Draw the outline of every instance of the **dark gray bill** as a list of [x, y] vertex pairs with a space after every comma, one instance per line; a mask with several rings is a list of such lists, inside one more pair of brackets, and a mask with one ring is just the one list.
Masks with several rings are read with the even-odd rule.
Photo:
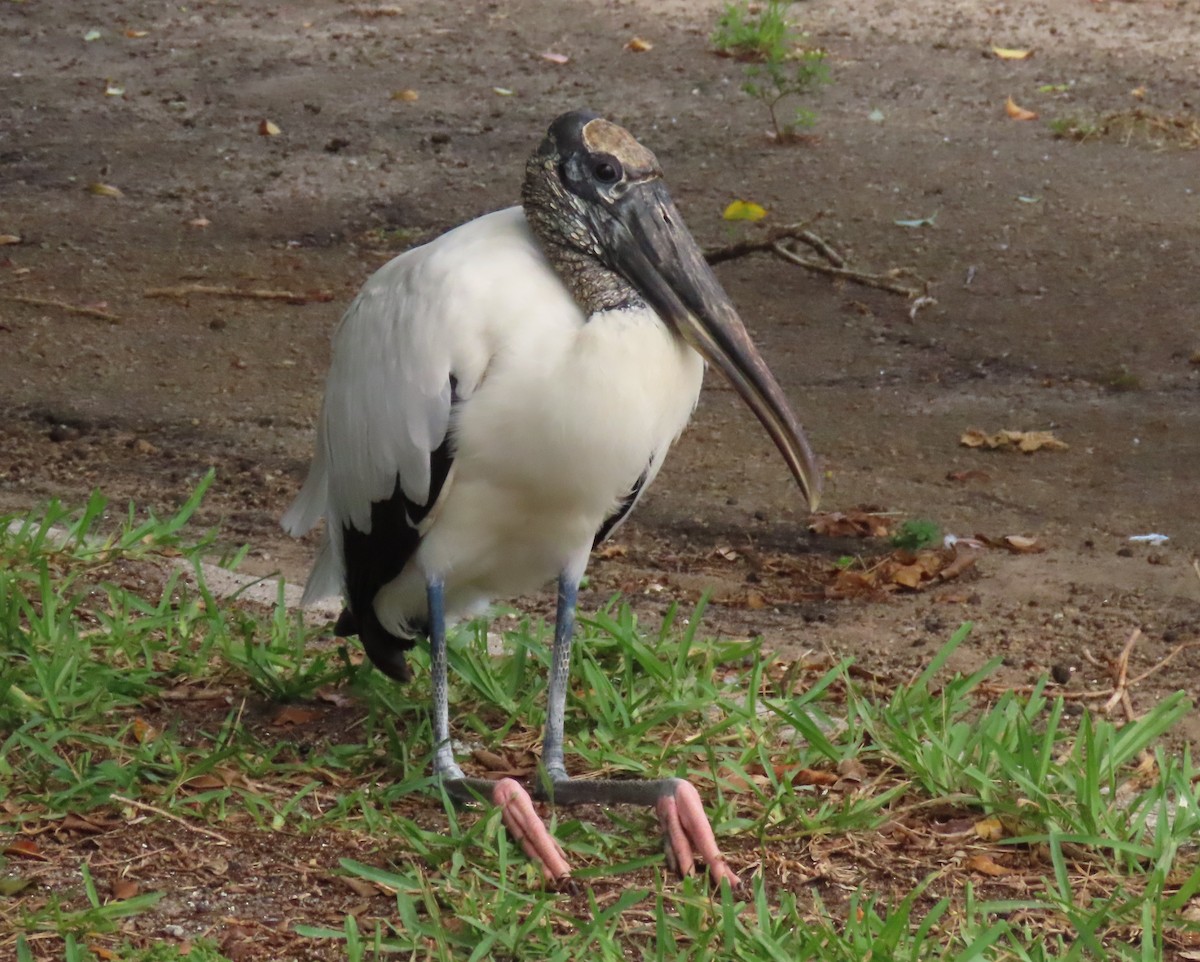
[[733, 305], [701, 253], [660, 179], [634, 184], [613, 206], [614, 220], [606, 217], [597, 225], [614, 268], [628, 279], [663, 319], [669, 323], [708, 361], [718, 367], [766, 428], [805, 495], [811, 511], [817, 509], [822, 481], [819, 465], [785, 395], [753, 343]]

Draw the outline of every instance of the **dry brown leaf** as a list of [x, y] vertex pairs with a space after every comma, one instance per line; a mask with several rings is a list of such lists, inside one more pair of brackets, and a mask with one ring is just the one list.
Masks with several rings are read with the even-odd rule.
[[846, 758], [839, 762], [837, 766], [837, 770], [841, 779], [849, 781], [862, 782], [866, 780], [867, 776], [867, 769], [858, 759], [852, 758]]
[[593, 552], [593, 557], [606, 560], [616, 558], [621, 558], [627, 556], [628, 550], [625, 545], [617, 543], [606, 543]]
[[415, 102], [419, 100], [419, 92], [413, 89], [407, 88], [395, 91], [391, 95], [391, 99], [395, 101], [408, 102]]
[[803, 768], [795, 769], [788, 766], [775, 766], [776, 778], [781, 781], [790, 780], [793, 785], [832, 786], [838, 782], [839, 776], [834, 772]]
[[966, 431], [960, 438], [960, 445], [972, 448], [983, 448], [991, 450], [1002, 449], [1016, 449], [1026, 454], [1041, 450], [1068, 450], [1069, 445], [1055, 437], [1052, 431], [1021, 431], [1005, 429], [992, 434], [974, 428]]
[[1013, 874], [1014, 870], [998, 864], [989, 856], [981, 852], [970, 857], [967, 862], [967, 867], [971, 870], [994, 877], [998, 877]]
[[127, 29], [123, 32], [125, 37], [131, 39], [140, 39], [148, 36], [148, 30], [131, 29]]
[[196, 791], [207, 791], [216, 790], [227, 787], [230, 784], [228, 780], [215, 774], [206, 773], [194, 777], [183, 783], [183, 787]]
[[194, 218], [187, 221], [188, 226], [201, 229], [206, 228], [212, 223], [206, 218], [201, 216], [201, 217]]
[[1136, 99], [1140, 100], [1145, 98], [1147, 92], [1145, 86], [1138, 86], [1130, 91], [1130, 95]]
[[140, 888], [137, 882], [130, 879], [119, 879], [112, 885], [112, 894], [113, 898], [119, 901], [124, 901], [134, 897], [139, 893]]
[[1037, 113], [1018, 106], [1010, 95], [1007, 99], [1005, 105], [1005, 109], [1007, 114], [1011, 119], [1019, 121], [1028, 121], [1035, 120], [1039, 117]]
[[37, 861], [49, 861], [48, 857], [42, 853], [35, 840], [24, 838], [15, 839], [3, 849], [3, 854], [10, 857], [27, 859]]
[[380, 890], [374, 884], [360, 878], [343, 876], [338, 876], [337, 880], [349, 888], [358, 895], [365, 898], [372, 898], [380, 894]]
[[258, 133], [263, 136], [268, 136], [273, 137], [281, 134], [281, 128], [273, 122], [265, 118], [260, 121], [258, 128]]
[[1039, 543], [1038, 539], [1019, 535], [1010, 535], [1003, 538], [1004, 546], [1014, 553], [1039, 553], [1045, 550], [1044, 546]]
[[132, 733], [139, 744], [143, 744], [157, 737], [158, 733], [154, 726], [140, 716], [134, 719], [131, 727]]
[[111, 198], [119, 198], [124, 196], [122, 191], [118, 188], [112, 185], [96, 182], [88, 185], [86, 189], [90, 194], [97, 196]]
[[320, 717], [321, 712], [315, 709], [294, 705], [288, 705], [283, 707], [277, 712], [272, 720], [272, 724], [279, 726], [286, 725], [306, 725]]
[[626, 49], [636, 53], [647, 52], [653, 49], [653, 44], [645, 39], [635, 36], [626, 44]]
[[974, 822], [974, 830], [976, 835], [981, 839], [988, 841], [993, 841], [1001, 839], [1004, 834], [1003, 824], [999, 818], [995, 816], [990, 816]]
[[820, 536], [839, 537], [886, 537], [891, 534], [893, 519], [862, 509], [853, 509], [847, 512], [825, 512], [814, 515], [809, 525], [809, 531]]
[[0, 234], [0, 246], [20, 244], [22, 242], [22, 238], [18, 235], [14, 234]]
[[353, 699], [346, 694], [338, 690], [323, 688], [316, 690], [315, 695], [316, 699], [341, 708], [346, 708], [353, 704]]

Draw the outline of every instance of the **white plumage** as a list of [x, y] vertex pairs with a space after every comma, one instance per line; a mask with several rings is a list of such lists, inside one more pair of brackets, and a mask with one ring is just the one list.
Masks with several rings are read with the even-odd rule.
[[706, 358], [718, 366], [767, 429], [812, 504], [820, 474], [796, 417], [669, 197], [655, 156], [618, 125], [583, 110], [558, 117], [526, 166], [521, 206], [483, 216], [393, 260], [370, 277], [337, 329], [312, 469], [283, 525], [298, 536], [326, 517], [326, 540], [306, 589], [305, 601], [340, 591], [348, 602], [336, 630], [358, 635], [373, 664], [398, 681], [410, 677], [403, 653], [427, 637], [432, 685], [433, 770], [460, 802], [486, 796], [503, 809], [505, 824], [553, 881], [568, 879], [571, 869], [538, 816], [527, 790], [512, 778], [493, 782], [467, 776], [454, 760], [448, 714], [446, 620], [475, 612], [491, 599], [523, 594], [558, 576], [558, 601], [542, 751], [545, 779], [540, 791], [557, 802], [632, 802], [657, 808], [672, 865], [686, 875], [699, 854], [715, 880], [738, 881], [721, 855], [696, 789], [685, 780], [571, 780], [566, 771], [563, 735], [577, 591], [592, 545], [619, 524], [652, 481], [697, 402]]
[[[644, 491], [691, 414], [701, 387], [704, 361], [647, 307], [623, 308], [587, 319], [546, 258], [518, 208], [509, 208], [472, 221], [390, 261], [369, 279], [337, 328], [318, 436], [318, 457], [283, 526], [299, 536], [326, 515], [328, 543], [306, 589], [305, 602], [341, 591], [341, 529], [346, 522], [369, 534], [371, 504], [391, 496], [398, 475], [406, 496], [423, 505], [429, 496], [431, 453], [452, 429], [455, 453], [452, 473], [424, 527], [421, 545], [398, 579], [382, 589], [374, 604], [382, 625], [397, 635], [426, 613], [426, 574], [444, 576], [447, 616], [471, 614], [491, 600], [533, 591], [570, 566], [585, 563], [596, 532], [645, 474]], [[450, 374], [454, 374], [458, 404], [451, 418]]]

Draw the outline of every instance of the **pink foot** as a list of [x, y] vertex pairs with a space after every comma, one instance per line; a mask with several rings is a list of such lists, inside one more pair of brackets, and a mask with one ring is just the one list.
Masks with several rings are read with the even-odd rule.
[[674, 792], [659, 799], [656, 806], [664, 836], [668, 864], [680, 876], [692, 875], [695, 867], [695, 854], [704, 860], [710, 877], [718, 885], [726, 879], [734, 889], [740, 885], [740, 881], [721, 855], [698, 792], [688, 781], [678, 780]]
[[509, 831], [520, 843], [527, 856], [540, 864], [547, 880], [558, 887], [571, 879], [571, 870], [563, 851], [537, 814], [530, 796], [523, 786], [511, 778], [506, 778], [497, 782], [492, 793], [492, 803], [501, 809], [503, 822]]

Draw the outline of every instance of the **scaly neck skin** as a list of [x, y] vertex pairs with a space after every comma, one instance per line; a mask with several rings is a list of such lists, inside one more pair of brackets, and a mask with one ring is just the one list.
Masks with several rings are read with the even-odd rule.
[[549, 185], [546, 172], [532, 161], [528, 167], [522, 194], [523, 206], [527, 221], [550, 263], [587, 317], [605, 311], [639, 306], [645, 303], [640, 295], [624, 277], [609, 268], [603, 263], [598, 245], [587, 229], [579, 222], [570, 200]]

